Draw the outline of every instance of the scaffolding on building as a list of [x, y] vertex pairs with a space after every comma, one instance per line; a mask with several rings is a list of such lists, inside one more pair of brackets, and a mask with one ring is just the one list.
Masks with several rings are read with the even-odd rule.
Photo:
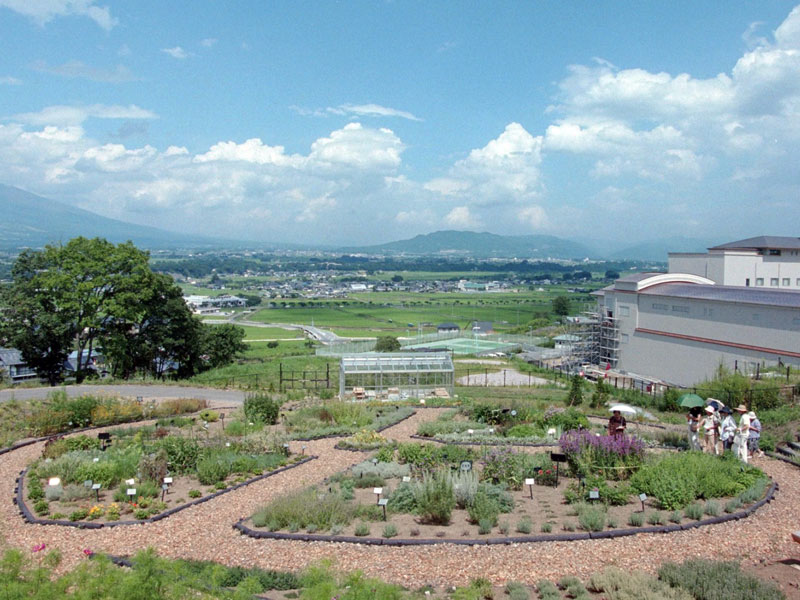
[[608, 315], [604, 315], [599, 320], [599, 356], [600, 364], [610, 365], [610, 368], [616, 368], [619, 356], [619, 331], [617, 319]]
[[367, 400], [372, 399], [395, 401], [411, 398], [425, 398], [430, 396], [445, 397], [452, 397], [454, 390], [454, 367], [451, 355], [445, 352], [431, 352], [427, 353], [366, 353], [342, 356], [340, 364], [339, 395], [341, 399]]

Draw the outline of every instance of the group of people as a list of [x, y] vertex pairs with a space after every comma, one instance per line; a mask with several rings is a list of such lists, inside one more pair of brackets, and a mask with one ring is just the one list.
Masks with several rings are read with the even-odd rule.
[[[731, 449], [743, 462], [747, 463], [749, 458], [756, 455], [763, 455], [759, 448], [759, 442], [761, 434], [761, 423], [754, 412], [749, 410], [742, 404], [733, 410], [717, 401], [712, 401], [704, 409], [699, 407], [691, 409], [687, 417], [690, 449], [719, 455]], [[738, 424], [733, 416], [734, 411], [739, 414]]]

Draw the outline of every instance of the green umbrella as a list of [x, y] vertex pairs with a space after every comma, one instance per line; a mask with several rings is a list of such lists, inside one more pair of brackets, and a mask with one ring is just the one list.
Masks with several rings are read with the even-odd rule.
[[680, 406], [688, 408], [701, 407], [705, 406], [705, 400], [696, 394], [692, 393], [687, 393], [680, 396], [679, 401]]

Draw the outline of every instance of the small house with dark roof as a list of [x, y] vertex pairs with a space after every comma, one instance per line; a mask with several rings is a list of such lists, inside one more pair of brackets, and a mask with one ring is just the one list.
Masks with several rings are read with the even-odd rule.
[[444, 333], [459, 332], [461, 328], [457, 324], [450, 322], [445, 322], [437, 325], [437, 331], [440, 333]]
[[12, 348], [0, 348], [0, 378], [6, 377], [14, 384], [29, 380], [34, 380], [38, 378], [36, 371], [25, 362], [19, 350]]

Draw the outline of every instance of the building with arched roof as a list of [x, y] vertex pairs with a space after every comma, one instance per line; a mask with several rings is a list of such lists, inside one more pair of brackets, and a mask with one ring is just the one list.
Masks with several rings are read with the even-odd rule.
[[614, 284], [596, 292], [598, 304], [600, 363], [616, 369], [657, 378], [677, 385], [691, 385], [711, 377], [720, 364], [741, 372], [753, 372], [759, 364], [800, 366], [800, 291], [747, 286], [720, 285], [710, 278], [690, 273], [641, 273], [618, 279]]

